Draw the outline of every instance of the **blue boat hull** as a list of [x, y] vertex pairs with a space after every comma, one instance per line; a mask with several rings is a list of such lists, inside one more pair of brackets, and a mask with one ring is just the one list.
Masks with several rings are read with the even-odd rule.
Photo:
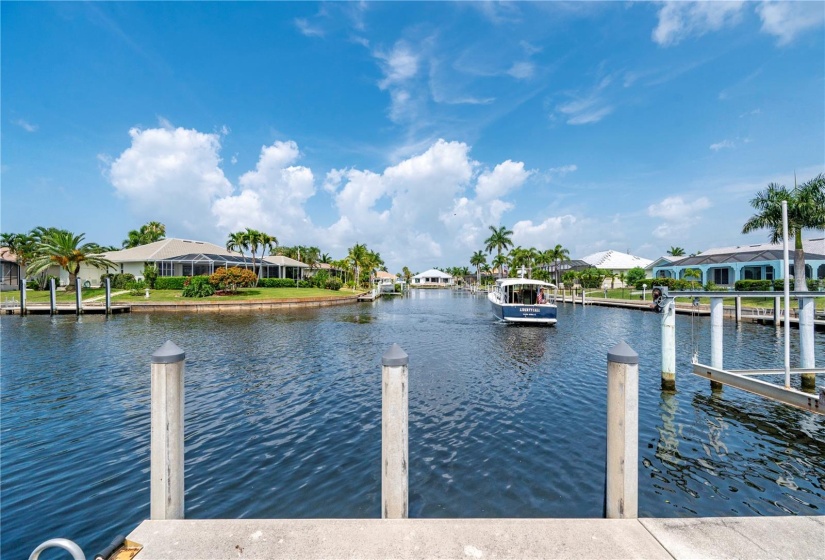
[[554, 305], [541, 305], [501, 304], [491, 301], [494, 315], [500, 320], [517, 323], [534, 324], [555, 324], [557, 320], [557, 307]]

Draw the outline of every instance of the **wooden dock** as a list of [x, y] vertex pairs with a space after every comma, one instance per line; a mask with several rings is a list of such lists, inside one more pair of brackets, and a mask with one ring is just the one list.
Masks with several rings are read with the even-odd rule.
[[[50, 304], [38, 304], [26, 304], [26, 314], [39, 315], [47, 315], [51, 314]], [[81, 314], [105, 314], [106, 310], [105, 305], [96, 303], [91, 303], [81, 305]], [[77, 308], [75, 304], [68, 304], [62, 303], [56, 305], [55, 314], [77, 314]], [[128, 313], [132, 310], [131, 305], [125, 304], [112, 304], [110, 308], [110, 313], [115, 314]], [[20, 305], [8, 306], [2, 308], [2, 313], [8, 315], [20, 315]]]

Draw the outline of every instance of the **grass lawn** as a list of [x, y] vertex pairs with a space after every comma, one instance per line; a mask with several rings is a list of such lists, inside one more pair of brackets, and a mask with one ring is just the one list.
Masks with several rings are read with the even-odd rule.
[[[243, 288], [233, 295], [212, 296], [207, 298], [183, 298], [180, 290], [150, 290], [150, 298], [147, 300], [143, 291], [138, 296], [127, 293], [115, 295], [119, 290], [112, 290], [112, 303], [147, 302], [187, 302], [210, 301], [232, 301], [327, 297], [342, 297], [360, 293], [350, 290], [333, 291], [315, 288]], [[49, 291], [27, 290], [27, 303], [49, 303]], [[82, 298], [85, 303], [91, 298], [100, 298], [94, 302], [102, 302], [106, 290], [102, 288], [82, 289]], [[75, 303], [75, 292], [56, 291], [57, 303]], [[19, 292], [8, 292], [19, 299]]]

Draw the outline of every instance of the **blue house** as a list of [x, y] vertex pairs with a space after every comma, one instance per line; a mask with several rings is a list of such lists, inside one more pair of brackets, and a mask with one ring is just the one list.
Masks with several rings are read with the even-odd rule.
[[[680, 257], [661, 257], [648, 266], [654, 278], [673, 278], [684, 279], [686, 270], [700, 270], [701, 276], [700, 283], [712, 282], [722, 286], [733, 286], [737, 280], [770, 280], [782, 278], [783, 244], [760, 244], [710, 249], [694, 256]], [[825, 279], [825, 238], [803, 240], [803, 247], [805, 251], [806, 278]], [[789, 261], [790, 275], [794, 276], [794, 244], [792, 239], [789, 243]]]

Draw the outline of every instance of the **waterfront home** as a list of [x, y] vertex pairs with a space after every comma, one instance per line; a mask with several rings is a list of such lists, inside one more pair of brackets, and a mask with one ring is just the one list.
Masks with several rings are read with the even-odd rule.
[[[696, 281], [704, 284], [710, 281], [721, 286], [733, 286], [737, 280], [771, 280], [783, 278], [783, 244], [762, 243], [709, 249], [697, 255], [681, 257], [663, 257], [651, 264], [652, 276], [656, 278], [675, 278], [684, 279], [687, 269], [699, 270], [701, 278]], [[806, 264], [806, 278], [825, 279], [825, 238], [803, 240]], [[792, 238], [789, 242], [789, 260], [790, 276], [794, 276], [794, 242]]]
[[449, 287], [453, 285], [454, 281], [453, 276], [447, 273], [434, 269], [430, 269], [412, 277], [411, 282], [411, 287]]
[[[622, 273], [626, 273], [631, 269], [639, 267], [645, 269], [652, 261], [649, 259], [614, 250], [597, 252], [584, 257], [581, 260], [596, 268], [604, 270], [608, 270], [617, 275]], [[603, 283], [603, 287], [611, 287], [611, 283], [617, 287], [622, 287], [622, 283], [617, 279], [613, 280], [606, 278]]]
[[21, 268], [17, 261], [17, 257], [8, 247], [0, 247], [0, 266], [2, 266], [2, 283], [0, 283], [0, 291], [5, 291], [18, 290], [21, 273]]
[[[237, 252], [233, 252], [213, 243], [173, 238], [170, 238], [132, 248], [108, 252], [101, 255], [116, 264], [116, 269], [109, 269], [108, 273], [131, 273], [137, 278], [142, 278], [144, 268], [147, 264], [157, 266], [159, 276], [186, 276], [211, 275], [218, 268], [238, 267], [252, 269], [253, 263], [252, 258]], [[282, 255], [276, 255], [255, 259], [254, 272], [264, 278], [301, 278], [303, 269], [309, 268], [306, 264]], [[88, 282], [92, 285], [99, 285], [100, 277], [105, 271], [81, 264], [79, 276], [84, 284]], [[61, 271], [61, 285], [69, 281], [66, 271]]]

